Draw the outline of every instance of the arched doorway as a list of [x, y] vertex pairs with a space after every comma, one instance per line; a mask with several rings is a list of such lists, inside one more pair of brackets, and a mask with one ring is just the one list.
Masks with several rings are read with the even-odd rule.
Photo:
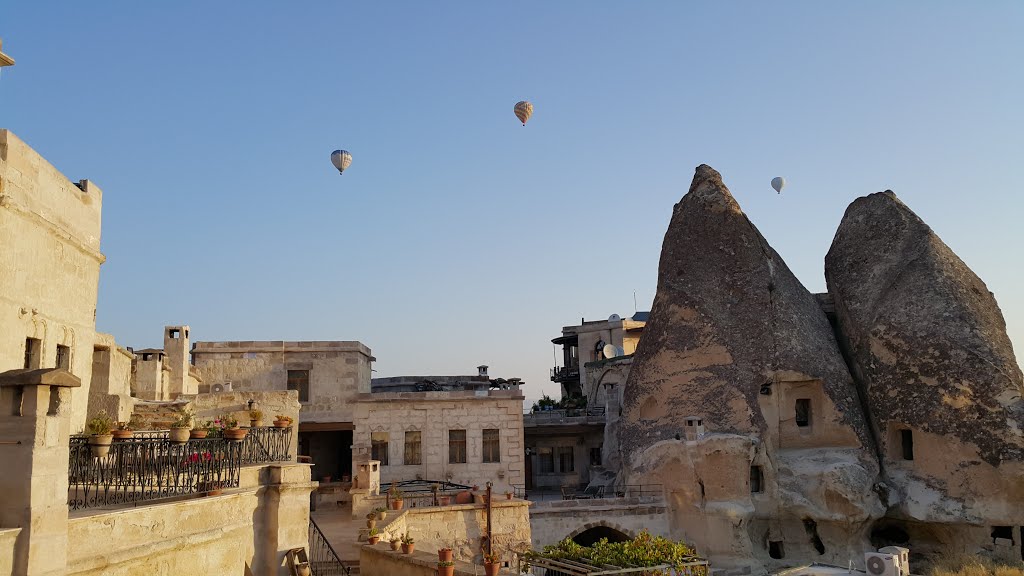
[[593, 544], [604, 538], [611, 542], [624, 542], [632, 539], [630, 536], [614, 528], [603, 525], [597, 525], [589, 528], [572, 537], [573, 542], [585, 547]]

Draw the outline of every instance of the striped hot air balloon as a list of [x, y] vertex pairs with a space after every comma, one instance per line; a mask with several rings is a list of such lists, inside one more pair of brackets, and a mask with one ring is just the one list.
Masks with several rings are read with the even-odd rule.
[[524, 127], [532, 114], [533, 110], [533, 105], [528, 101], [522, 101], [515, 103], [514, 112], [517, 118], [521, 121]]
[[348, 151], [342, 150], [335, 150], [331, 155], [331, 162], [339, 172], [339, 175], [343, 174], [344, 170], [348, 168], [352, 161], [352, 156]]

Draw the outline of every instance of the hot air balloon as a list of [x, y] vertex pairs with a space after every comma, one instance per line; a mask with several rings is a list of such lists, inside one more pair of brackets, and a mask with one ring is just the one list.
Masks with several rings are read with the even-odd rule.
[[344, 170], [348, 168], [352, 161], [352, 156], [348, 151], [342, 150], [335, 150], [331, 155], [331, 162], [339, 172], [339, 175], [343, 174]]
[[781, 194], [781, 190], [785, 187], [786, 182], [783, 177], [776, 177], [771, 180], [771, 186], [775, 189], [777, 193]]
[[527, 101], [522, 101], [515, 103], [514, 112], [517, 118], [521, 121], [524, 127], [533, 112], [533, 107], [531, 103]]

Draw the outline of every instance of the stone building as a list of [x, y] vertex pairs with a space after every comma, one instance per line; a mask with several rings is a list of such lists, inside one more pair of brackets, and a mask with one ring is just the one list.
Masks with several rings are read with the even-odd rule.
[[[380, 460], [380, 480], [386, 482], [424, 479], [482, 486], [489, 480], [499, 492], [522, 486], [525, 480], [522, 393], [517, 379], [510, 385], [489, 379], [483, 366], [480, 375], [448, 377], [420, 376], [373, 379], [373, 393], [360, 394], [355, 404], [354, 460]], [[384, 391], [414, 389], [419, 382], [420, 391]]]
[[[551, 369], [551, 379], [562, 386], [561, 407], [553, 410], [540, 410], [524, 415], [527, 452], [527, 474], [526, 489], [558, 490], [564, 487], [576, 490], [589, 484], [604, 472], [609, 458], [608, 448], [617, 446], [614, 435], [609, 435], [606, 424], [612, 411], [616, 422], [622, 386], [628, 373], [629, 363], [646, 323], [648, 312], [638, 312], [628, 320], [613, 314], [608, 320], [583, 322], [579, 325], [563, 327], [561, 336], [552, 340], [553, 344], [562, 346], [563, 365]], [[606, 357], [606, 346], [615, 347], [616, 353], [611, 357]]]
[[37, 153], [8, 130], [0, 130], [0, 270], [4, 271], [0, 276], [0, 370], [28, 368], [33, 369], [64, 368], [80, 379], [82, 392], [71, 395], [71, 427], [77, 430], [84, 425], [89, 399], [88, 395], [96, 336], [95, 317], [100, 265], [106, 260], [100, 250], [102, 191], [90, 181], [71, 182]]
[[[313, 458], [315, 477], [341, 479], [352, 474], [351, 463], [356, 400], [363, 394], [370, 392], [371, 363], [375, 360], [366, 346], [356, 341], [227, 341], [223, 342], [196, 342], [191, 351], [195, 368], [202, 374], [204, 391], [215, 385], [229, 383], [234, 392], [284, 390], [296, 390], [301, 405], [299, 427], [299, 453]], [[268, 419], [275, 415], [267, 413], [263, 418]]]

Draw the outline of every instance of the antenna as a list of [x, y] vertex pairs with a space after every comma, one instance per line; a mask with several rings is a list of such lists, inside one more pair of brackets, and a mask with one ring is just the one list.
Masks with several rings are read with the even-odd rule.
[[638, 311], [637, 306], [636, 294], [636, 290], [633, 290], [634, 308], [634, 313], [635, 315]]

